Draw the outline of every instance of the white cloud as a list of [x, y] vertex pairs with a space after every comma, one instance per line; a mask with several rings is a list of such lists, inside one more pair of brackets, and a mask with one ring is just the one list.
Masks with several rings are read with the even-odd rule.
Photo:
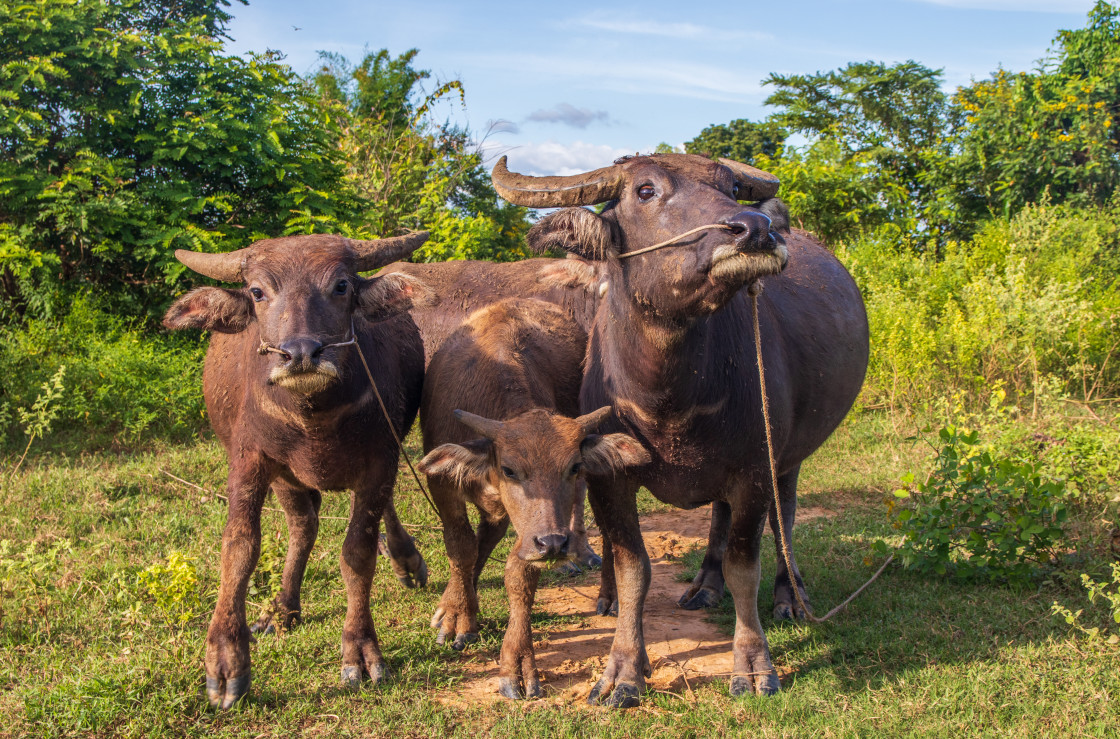
[[578, 108], [566, 102], [561, 102], [553, 108], [536, 110], [527, 117], [528, 121], [552, 123], [557, 123], [585, 130], [590, 124], [597, 122], [608, 123], [610, 119], [609, 114], [603, 110], [593, 110], [586, 108]]
[[771, 34], [753, 31], [734, 30], [701, 26], [686, 22], [664, 22], [628, 16], [616, 13], [597, 12], [574, 20], [570, 24], [608, 32], [635, 35], [663, 36], [678, 40], [685, 39], [707, 42], [744, 41], [772, 41], [775, 37]]
[[1016, 11], [1054, 13], [1070, 13], [1085, 14], [1095, 5], [1094, 0], [917, 0], [920, 2], [962, 9], [1008, 11]]
[[555, 80], [575, 88], [577, 79], [585, 81], [583, 86], [600, 90], [653, 95], [659, 98], [668, 96], [736, 103], [762, 98], [762, 88], [756, 80], [766, 75], [761, 69], [755, 74], [733, 65], [719, 66], [668, 59], [620, 60], [597, 57], [593, 58], [569, 55], [507, 54], [485, 54], [470, 57], [472, 63], [492, 69], [507, 70], [516, 69], [521, 74], [542, 84]]
[[508, 146], [498, 143], [486, 142], [481, 148], [485, 160], [493, 161], [502, 155], [508, 155], [508, 166], [511, 171], [537, 176], [546, 175], [568, 175], [581, 173], [609, 165], [618, 157], [635, 153], [635, 151], [606, 145], [592, 144], [579, 141], [569, 144], [563, 144], [553, 140], [542, 142], [531, 142], [515, 146]]

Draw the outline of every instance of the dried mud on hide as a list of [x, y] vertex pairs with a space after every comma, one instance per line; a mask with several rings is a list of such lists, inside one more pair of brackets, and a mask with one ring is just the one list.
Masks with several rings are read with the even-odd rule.
[[[676, 579], [684, 570], [679, 558], [699, 546], [706, 546], [710, 517], [710, 506], [692, 510], [677, 510], [649, 515], [641, 519], [642, 533], [651, 562], [652, 580], [644, 611], [644, 631], [653, 674], [646, 682], [651, 690], [672, 692], [687, 698], [696, 687], [718, 680], [726, 680], [732, 670], [731, 637], [707, 620], [707, 611], [688, 611], [677, 606], [677, 600], [689, 585]], [[616, 618], [594, 615], [599, 585], [598, 572], [594, 572], [538, 590], [533, 611], [577, 617], [581, 620], [542, 631], [534, 630], [534, 645], [545, 697], [534, 703], [568, 704], [585, 700], [603, 668], [612, 643]], [[461, 657], [464, 673], [463, 682], [434, 696], [437, 700], [450, 705], [485, 704], [508, 700], [498, 695], [498, 650], [469, 652]], [[818, 508], [803, 508], [798, 511], [798, 522], [833, 514]], [[590, 529], [592, 547], [601, 552], [602, 541], [596, 529]], [[779, 677], [786, 678], [779, 666]]]

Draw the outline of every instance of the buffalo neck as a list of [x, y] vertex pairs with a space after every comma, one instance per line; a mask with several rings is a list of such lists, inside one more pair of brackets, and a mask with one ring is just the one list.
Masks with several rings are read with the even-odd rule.
[[711, 314], [680, 321], [664, 320], [643, 310], [622, 290], [612, 288], [596, 320], [597, 347], [604, 377], [612, 395], [640, 408], [644, 417], [651, 419], [666, 416], [678, 417], [681, 412], [718, 401], [727, 395], [725, 379], [729, 365], [753, 362], [753, 354], [743, 351], [751, 339], [732, 314], [741, 308], [738, 295], [727, 305]]

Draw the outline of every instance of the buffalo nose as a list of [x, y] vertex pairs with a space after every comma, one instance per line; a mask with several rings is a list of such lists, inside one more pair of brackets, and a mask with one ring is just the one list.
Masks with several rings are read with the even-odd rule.
[[555, 533], [547, 535], [534, 537], [534, 542], [537, 548], [537, 552], [542, 558], [551, 559], [559, 558], [567, 555], [570, 537], [567, 534]]
[[314, 366], [323, 350], [322, 343], [311, 338], [302, 337], [288, 340], [282, 343], [278, 347], [282, 361], [293, 370], [307, 370]]
[[760, 251], [771, 251], [776, 248], [777, 243], [770, 229], [772, 220], [764, 214], [757, 211], [741, 211], [736, 215], [724, 220], [722, 224], [729, 227], [733, 236], [737, 250], [741, 253]]

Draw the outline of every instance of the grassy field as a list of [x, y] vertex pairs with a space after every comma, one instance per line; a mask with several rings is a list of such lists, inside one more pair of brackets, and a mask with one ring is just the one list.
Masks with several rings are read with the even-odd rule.
[[[218, 444], [208, 437], [189, 444], [149, 448], [126, 455], [49, 453], [32, 458], [4, 490], [0, 512], [0, 598], [0, 735], [243, 736], [700, 736], [750, 732], [757, 736], [976, 735], [1023, 736], [1117, 736], [1120, 650], [1074, 636], [1049, 614], [1053, 600], [1082, 607], [1076, 573], [1101, 564], [1087, 554], [1029, 591], [928, 580], [892, 568], [847, 611], [826, 625], [771, 624], [769, 587], [764, 585], [759, 602], [776, 664], [787, 677], [777, 698], [731, 700], [721, 679], [696, 689], [694, 696], [653, 695], [628, 713], [550, 702], [462, 706], [437, 699], [464, 678], [464, 659], [497, 653], [507, 612], [497, 563], [485, 573], [481, 593], [483, 637], [467, 657], [436, 646], [428, 622], [448, 574], [436, 519], [413, 485], [401, 475], [398, 509], [413, 528], [432, 571], [428, 589], [406, 592], [380, 562], [372, 606], [381, 644], [395, 677], [385, 686], [350, 694], [339, 686], [339, 638], [345, 604], [337, 563], [348, 500], [344, 494], [325, 495], [323, 524], [304, 588], [305, 623], [284, 634], [262, 637], [253, 647], [254, 684], [250, 698], [226, 714], [209, 711], [202, 693], [204, 636], [216, 590], [218, 549], [225, 513], [221, 498], [226, 462]], [[868, 576], [871, 542], [892, 535], [882, 501], [904, 471], [926, 469], [925, 451], [903, 441], [883, 415], [864, 414], [846, 424], [804, 468], [801, 503], [832, 512], [798, 526], [796, 547], [818, 611], [830, 608]], [[281, 514], [265, 512], [264, 553], [250, 602], [266, 602], [282, 562], [285, 532]], [[764, 584], [773, 577], [773, 549], [764, 546]], [[559, 618], [542, 613], [534, 624], [543, 635]], [[173, 480], [165, 471], [212, 491], [198, 490]], [[727, 605], [712, 618], [730, 624]], [[643, 511], [664, 508], [644, 497]]]

